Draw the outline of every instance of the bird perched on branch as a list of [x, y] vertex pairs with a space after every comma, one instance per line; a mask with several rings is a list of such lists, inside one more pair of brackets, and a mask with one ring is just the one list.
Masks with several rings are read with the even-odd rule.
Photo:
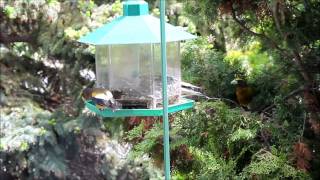
[[239, 77], [236, 77], [231, 83], [231, 84], [236, 85], [236, 97], [239, 104], [243, 107], [247, 109], [249, 104], [251, 101], [253, 97], [253, 89], [249, 86], [248, 86], [247, 82], [243, 79]]
[[113, 95], [111, 92], [111, 91], [101, 88], [85, 88], [82, 92], [82, 99], [85, 101], [89, 101], [91, 100], [98, 109], [103, 110], [107, 108], [109, 108], [113, 110], [120, 108], [120, 103], [116, 101], [113, 97]]

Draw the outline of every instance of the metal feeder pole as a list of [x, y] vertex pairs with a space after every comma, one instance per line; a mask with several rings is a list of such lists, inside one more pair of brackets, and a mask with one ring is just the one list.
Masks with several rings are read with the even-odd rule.
[[170, 180], [170, 159], [169, 130], [168, 109], [168, 105], [167, 84], [167, 69], [166, 48], [165, 27], [165, 0], [160, 0], [160, 22], [161, 42], [161, 51], [162, 71], [162, 88], [163, 108], [163, 124], [164, 134], [163, 139], [164, 149], [164, 158], [165, 180]]

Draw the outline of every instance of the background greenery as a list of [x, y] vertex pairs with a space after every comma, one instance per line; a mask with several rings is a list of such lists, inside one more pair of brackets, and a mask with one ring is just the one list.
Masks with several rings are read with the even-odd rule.
[[[194, 109], [178, 113], [170, 116], [170, 127], [172, 179], [320, 179], [320, 122], [319, 118], [320, 106], [320, 2], [316, 0], [241, 0], [207, 0], [195, 1], [169, 0], [167, 4], [167, 21], [199, 36], [196, 40], [182, 43], [182, 73], [184, 81], [203, 87], [203, 93], [213, 98], [199, 100]], [[1, 0], [0, 5], [0, 62], [1, 74], [0, 97], [1, 112], [0, 133], [0, 177], [6, 179], [162, 179], [162, 120], [157, 118], [140, 118], [114, 119], [97, 117], [85, 109], [80, 97], [81, 89], [94, 83], [94, 48], [75, 41], [81, 36], [122, 14], [122, 6], [120, 0], [83, 0], [73, 1], [51, 0]], [[231, 101], [236, 102], [235, 87], [230, 84], [237, 74], [242, 76], [255, 91], [249, 110], [245, 110]], [[159, 0], [148, 0], [151, 14], [159, 16]]]

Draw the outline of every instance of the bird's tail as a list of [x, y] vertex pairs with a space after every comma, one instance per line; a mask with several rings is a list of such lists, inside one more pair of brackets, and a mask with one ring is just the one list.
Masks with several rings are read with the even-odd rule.
[[110, 108], [113, 110], [121, 109], [122, 108], [122, 104], [115, 100], [116, 99], [112, 99], [108, 102], [110, 102]]

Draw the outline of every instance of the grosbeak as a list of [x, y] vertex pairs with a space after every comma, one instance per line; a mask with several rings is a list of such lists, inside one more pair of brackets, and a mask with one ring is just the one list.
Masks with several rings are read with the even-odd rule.
[[235, 78], [231, 83], [231, 84], [236, 85], [236, 97], [238, 102], [242, 107], [246, 107], [247, 108], [252, 99], [253, 95], [253, 89], [250, 87], [248, 85], [244, 79], [240, 78]]
[[113, 110], [117, 109], [120, 107], [120, 103], [119, 103], [113, 98], [113, 94], [109, 90], [101, 88], [85, 88], [82, 92], [82, 99], [85, 101], [92, 101], [94, 104], [98, 109], [103, 110], [107, 108], [109, 108]]

